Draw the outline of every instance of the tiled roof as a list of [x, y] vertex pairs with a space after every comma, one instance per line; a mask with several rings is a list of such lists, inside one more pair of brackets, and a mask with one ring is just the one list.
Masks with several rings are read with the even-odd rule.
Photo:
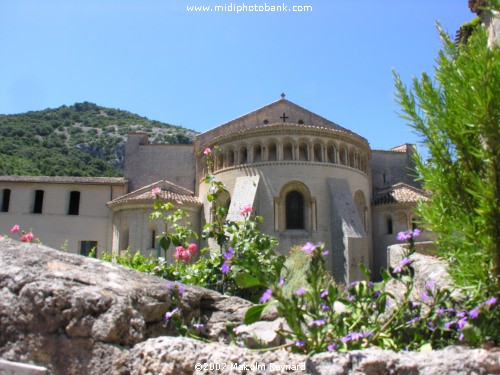
[[201, 205], [202, 203], [194, 194], [193, 192], [178, 185], [172, 183], [166, 180], [160, 180], [160, 181], [150, 184], [107, 203], [107, 206], [111, 208], [119, 205], [131, 203], [152, 203], [155, 199], [151, 192], [152, 188], [161, 188], [161, 198], [166, 201], [179, 204], [186, 204]]
[[428, 198], [423, 191], [419, 189], [404, 183], [399, 183], [376, 193], [373, 199], [373, 205], [399, 204], [404, 203], [416, 203], [421, 200], [428, 200]]
[[110, 184], [115, 185], [122, 185], [127, 183], [127, 179], [120, 177], [80, 177], [58, 176], [0, 176], [0, 182], [32, 183], [60, 184], [102, 184], [106, 185]]

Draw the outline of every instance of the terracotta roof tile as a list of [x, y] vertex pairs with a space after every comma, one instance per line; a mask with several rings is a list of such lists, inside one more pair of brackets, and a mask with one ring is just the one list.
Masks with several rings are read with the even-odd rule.
[[373, 205], [397, 204], [402, 203], [416, 203], [421, 200], [428, 200], [428, 198], [423, 191], [407, 184], [403, 183], [398, 183], [388, 188], [383, 190], [376, 193], [373, 199]]
[[0, 176], [0, 182], [32, 183], [60, 184], [103, 184], [122, 185], [128, 183], [127, 179], [120, 177], [82, 177], [60, 176]]
[[161, 180], [143, 187], [139, 189], [115, 199], [113, 201], [106, 203], [109, 208], [130, 203], [154, 203], [155, 198], [151, 193], [152, 188], [161, 188], [161, 195], [162, 199], [176, 204], [185, 204], [202, 205], [202, 202], [195, 196], [193, 192], [178, 185], [172, 183], [166, 180]]

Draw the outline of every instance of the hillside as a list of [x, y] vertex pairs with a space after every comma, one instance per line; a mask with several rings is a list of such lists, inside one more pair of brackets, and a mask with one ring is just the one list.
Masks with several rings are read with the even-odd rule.
[[123, 170], [126, 135], [130, 132], [142, 130], [149, 133], [151, 143], [182, 144], [191, 143], [194, 139], [196, 132], [177, 126], [151, 120], [123, 110], [106, 108], [87, 102], [57, 108], [12, 115], [0, 115], [0, 175], [10, 175], [83, 176], [91, 177], [106, 176], [123, 176]]

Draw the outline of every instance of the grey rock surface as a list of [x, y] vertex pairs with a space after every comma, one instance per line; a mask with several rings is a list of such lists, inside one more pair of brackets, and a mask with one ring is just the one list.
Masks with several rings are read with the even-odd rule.
[[[46, 367], [49, 374], [190, 374], [194, 373], [267, 374], [280, 373], [287, 364], [293, 370], [288, 373], [334, 374], [500, 374], [500, 353], [496, 350], [469, 349], [460, 347], [451, 347], [444, 350], [426, 353], [399, 353], [374, 349], [344, 353], [325, 353], [311, 357], [289, 353], [283, 349], [272, 351], [254, 351], [227, 344], [226, 321], [239, 326], [250, 303], [238, 298], [224, 296], [212, 291], [192, 286], [184, 286], [181, 304], [186, 319], [199, 318], [206, 326], [207, 338], [216, 342], [208, 343], [181, 337], [175, 337], [176, 333], [166, 328], [164, 314], [172, 309], [172, 289], [167, 288], [165, 280], [146, 275], [114, 264], [69, 254], [39, 245], [25, 244], [7, 239], [0, 239], [0, 359]], [[271, 314], [266, 317], [270, 320], [277, 318]], [[196, 372], [198, 363], [202, 371]]]

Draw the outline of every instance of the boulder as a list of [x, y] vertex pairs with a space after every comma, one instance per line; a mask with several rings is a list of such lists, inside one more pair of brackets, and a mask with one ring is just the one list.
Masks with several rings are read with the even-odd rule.
[[[440, 351], [426, 353], [404, 352], [399, 353], [374, 349], [344, 353], [324, 353], [311, 357], [290, 353], [283, 349], [271, 351], [256, 351], [228, 344], [227, 322], [236, 327], [242, 324], [243, 317], [250, 303], [239, 298], [225, 296], [199, 287], [184, 285], [180, 306], [187, 324], [193, 318], [203, 323], [206, 342], [180, 337], [165, 324], [164, 313], [172, 311], [175, 289], [167, 287], [165, 280], [110, 263], [66, 253], [35, 244], [25, 244], [8, 239], [0, 239], [0, 373], [27, 373], [22, 371], [45, 371], [25, 365], [45, 366], [48, 374], [190, 374], [198, 372], [209, 373], [236, 373], [275, 374], [289, 369], [292, 373], [337, 374], [393, 374], [398, 373], [433, 374], [439, 373], [468, 374], [500, 373], [500, 354], [497, 350], [472, 349], [453, 347]], [[264, 316], [269, 320], [276, 320], [275, 312]], [[258, 332], [272, 341], [270, 332]], [[254, 326], [257, 332], [266, 324]]]

